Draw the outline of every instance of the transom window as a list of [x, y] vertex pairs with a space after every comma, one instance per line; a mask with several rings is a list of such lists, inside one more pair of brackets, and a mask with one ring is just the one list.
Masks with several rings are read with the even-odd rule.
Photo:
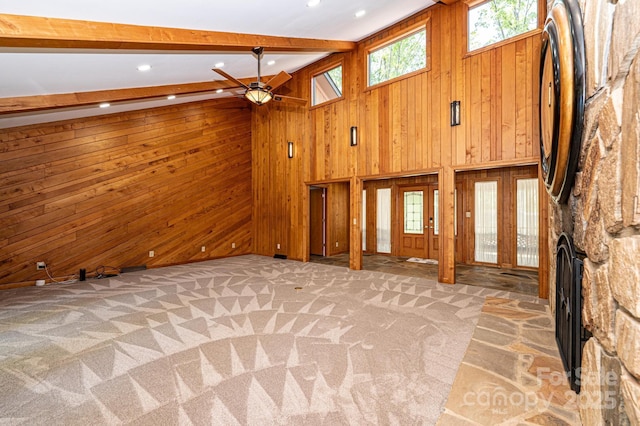
[[513, 37], [535, 29], [538, 24], [538, 0], [488, 0], [480, 3], [470, 8], [468, 14], [468, 50], [472, 51]]
[[342, 64], [316, 75], [312, 79], [312, 105], [315, 106], [342, 97], [343, 90], [342, 79]]
[[368, 85], [371, 86], [426, 68], [427, 62], [426, 27], [422, 28], [390, 43], [369, 52], [368, 57]]

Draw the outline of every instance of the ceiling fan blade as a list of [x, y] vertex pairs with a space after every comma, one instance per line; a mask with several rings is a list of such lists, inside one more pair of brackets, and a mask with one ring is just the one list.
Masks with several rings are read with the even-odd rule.
[[249, 87], [234, 77], [218, 68], [214, 68], [213, 71], [221, 75], [227, 79], [237, 84], [238, 85], [248, 89]]
[[269, 80], [266, 84], [267, 89], [270, 90], [274, 90], [276, 89], [285, 83], [293, 77], [287, 73], [288, 72], [282, 71]]
[[274, 94], [273, 96], [273, 100], [276, 101], [301, 105], [305, 105], [307, 104], [307, 100], [305, 99], [293, 97]]

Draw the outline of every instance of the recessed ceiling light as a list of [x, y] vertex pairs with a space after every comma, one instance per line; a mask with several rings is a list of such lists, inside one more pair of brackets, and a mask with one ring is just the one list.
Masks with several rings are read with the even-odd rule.
[[276, 62], [275, 60], [271, 60], [267, 62], [267, 65], [271, 66], [275, 64]]
[[224, 62], [219, 62], [215, 64], [216, 69], [217, 68], [221, 68], [224, 67], [225, 63], [224, 65]]
[[143, 71], [148, 71], [152, 68], [151, 65], [147, 64], [144, 64], [137, 67], [137, 70], [140, 71], [145, 72]]
[[307, 2], [307, 6], [310, 7], [315, 7], [319, 5], [320, 4], [320, 0], [310, 0]]
[[169, 100], [173, 100], [176, 99], [176, 96], [174, 95], [171, 95], [167, 96], [168, 101]]
[[103, 103], [99, 104], [99, 107], [102, 108], [106, 108], [110, 107], [110, 104], [105, 102], [106, 103]]
[[216, 92], [217, 94], [218, 92], [218, 94], [223, 92], [225, 90], [221, 89], [217, 89]]
[[366, 11], [364, 10], [360, 10], [355, 13], [356, 18], [358, 18], [363, 17], [366, 13]]

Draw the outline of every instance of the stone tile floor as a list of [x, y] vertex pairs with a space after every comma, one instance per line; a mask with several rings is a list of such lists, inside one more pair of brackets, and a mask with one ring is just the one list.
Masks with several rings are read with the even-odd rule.
[[440, 426], [459, 425], [580, 425], [576, 395], [568, 385], [555, 341], [554, 326], [548, 305], [496, 298], [487, 298], [478, 323], [457, 374], [443, 413], [438, 422]]
[[[580, 425], [577, 402], [578, 397], [568, 385], [556, 343], [553, 319], [548, 304], [495, 298], [487, 298], [478, 323], [459, 369], [443, 413], [438, 422], [439, 426], [462, 425]], [[538, 296], [537, 272], [464, 265], [456, 265], [456, 279], [458, 283], [499, 289]], [[406, 262], [407, 258], [378, 255], [365, 255], [362, 268], [400, 275], [416, 276], [437, 280], [437, 265]], [[330, 257], [313, 256], [310, 261], [348, 267], [348, 253]]]
[[[464, 284], [520, 293], [530, 295], [538, 296], [538, 275], [537, 271], [498, 268], [459, 264], [456, 267], [456, 283]], [[389, 273], [406, 276], [413, 276], [437, 280], [438, 264], [427, 264], [407, 262], [408, 257], [400, 257], [381, 255], [363, 255], [363, 269]], [[309, 261], [338, 266], [348, 266], [349, 260], [348, 253], [325, 257], [312, 255]]]

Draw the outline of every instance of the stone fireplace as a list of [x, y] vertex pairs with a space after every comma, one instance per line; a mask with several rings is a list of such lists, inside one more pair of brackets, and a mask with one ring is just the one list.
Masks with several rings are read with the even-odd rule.
[[[579, 0], [583, 15], [587, 66], [587, 98], [582, 148], [575, 184], [567, 204], [560, 205], [550, 202], [550, 259], [555, 259], [556, 242], [563, 231], [571, 236], [577, 248], [586, 254], [582, 287], [584, 302], [582, 317], [583, 324], [593, 335], [585, 344], [582, 357], [580, 405], [581, 418], [584, 425], [611, 424], [640, 424], [640, 200], [640, 30], [640, 0]], [[550, 273], [550, 305], [555, 307], [555, 264]]]

